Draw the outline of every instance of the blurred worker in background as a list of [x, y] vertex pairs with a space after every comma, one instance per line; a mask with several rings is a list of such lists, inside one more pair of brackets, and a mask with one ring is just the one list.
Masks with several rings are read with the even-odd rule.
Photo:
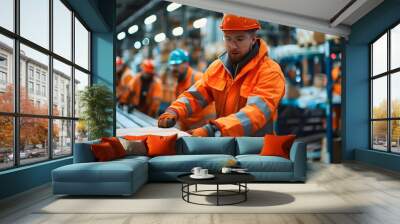
[[333, 88], [333, 94], [339, 96], [341, 96], [341, 66], [340, 62], [335, 62], [337, 63], [334, 63], [331, 73], [332, 74]]
[[[162, 92], [162, 87], [161, 82], [155, 73], [155, 68], [153, 60], [149, 59], [145, 59], [141, 64], [141, 71], [131, 80], [129, 84], [131, 95], [131, 103], [133, 107], [146, 114], [153, 117], [157, 117], [157, 112], [160, 104]], [[131, 108], [129, 112], [131, 112], [133, 108]]]
[[333, 92], [332, 99], [333, 105], [332, 109], [333, 113], [332, 127], [336, 136], [339, 136], [341, 127], [340, 128], [341, 120], [341, 109], [340, 105], [341, 101], [341, 79], [342, 75], [341, 70], [341, 63], [339, 62], [334, 63], [334, 64], [331, 72], [333, 84], [332, 89], [332, 94]]
[[[176, 98], [185, 91], [189, 89], [197, 81], [204, 75], [200, 72], [196, 71], [189, 65], [189, 57], [187, 52], [180, 48], [174, 50], [170, 53], [168, 63], [170, 67], [170, 73], [173, 75], [177, 82], [175, 90], [175, 94]], [[216, 118], [215, 112], [215, 108], [214, 103], [211, 103], [203, 109], [193, 114], [189, 117], [178, 121], [181, 130], [185, 131], [196, 128], [200, 127], [208, 123], [208, 121]]]
[[132, 72], [128, 65], [125, 64], [123, 60], [119, 57], [117, 57], [116, 60], [116, 94], [118, 105], [118, 107], [128, 106], [129, 105], [131, 100], [130, 97], [130, 91], [129, 84], [133, 77]]
[[273, 122], [277, 117], [277, 108], [285, 92], [285, 78], [278, 64], [268, 57], [268, 45], [256, 36], [256, 31], [261, 28], [257, 20], [225, 13], [220, 27], [224, 34], [225, 52], [209, 66], [202, 78], [168, 107], [165, 113], [161, 115], [158, 121], [159, 127], [172, 127], [178, 121], [185, 120], [211, 103], [215, 102], [217, 118], [202, 127], [188, 131], [193, 136], [263, 136], [268, 133], [273, 133]]

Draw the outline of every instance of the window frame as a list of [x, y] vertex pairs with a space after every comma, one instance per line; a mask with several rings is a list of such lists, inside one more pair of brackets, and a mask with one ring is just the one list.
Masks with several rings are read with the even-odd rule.
[[[72, 156], [74, 151], [75, 135], [75, 128], [76, 122], [80, 118], [75, 116], [75, 108], [71, 107], [71, 113], [69, 116], [53, 115], [53, 63], [53, 58], [71, 67], [71, 79], [70, 83], [72, 95], [71, 106], [75, 104], [75, 90], [74, 86], [75, 78], [75, 68], [89, 76], [89, 81], [88, 86], [92, 86], [91, 51], [92, 48], [91, 43], [92, 31], [80, 16], [72, 8], [65, 0], [59, 0], [67, 9], [71, 11], [71, 16], [70, 20], [71, 24], [71, 59], [67, 59], [53, 51], [53, 31], [54, 33], [53, 25], [54, 21], [53, 14], [53, 0], [48, 0], [49, 6], [49, 45], [48, 49], [27, 39], [20, 35], [20, 0], [13, 0], [14, 19], [14, 30], [12, 31], [0, 26], [0, 34], [13, 40], [14, 47], [12, 56], [13, 60], [12, 69], [11, 69], [14, 81], [14, 99], [13, 112], [0, 112], [0, 116], [8, 117], [9, 115], [13, 120], [13, 150], [14, 156], [13, 166], [0, 168], [0, 172], [21, 167], [45, 162], [50, 160], [63, 158]], [[21, 62], [20, 59], [20, 45], [22, 44], [48, 56], [49, 61], [48, 66], [47, 82], [45, 86], [45, 93], [48, 98], [48, 111], [46, 115], [21, 113], [20, 108], [20, 69]], [[31, 163], [21, 164], [20, 157], [20, 119], [25, 117], [28, 118], [46, 118], [48, 123], [47, 149], [48, 153], [47, 157], [40, 161]], [[62, 120], [71, 121], [71, 151], [70, 155], [56, 156], [53, 155], [54, 150], [53, 143], [53, 122], [57, 120]], [[75, 18], [81, 23], [88, 32], [88, 70], [75, 63]], [[31, 80], [34, 84], [39, 83], [42, 88], [42, 80], [41, 78], [42, 70], [39, 74], [39, 79], [36, 83], [36, 69], [33, 70], [33, 79], [30, 79], [29, 71], [30, 66], [27, 62], [26, 82]], [[37, 95], [42, 97], [42, 94]]]
[[[369, 129], [369, 149], [375, 151], [389, 153], [398, 155], [400, 152], [392, 152], [392, 144], [391, 127], [392, 121], [399, 121], [400, 117], [392, 117], [392, 110], [391, 106], [392, 102], [391, 95], [391, 83], [392, 75], [394, 75], [400, 71], [400, 67], [395, 68], [391, 69], [391, 30], [397, 26], [400, 25], [400, 21], [397, 21], [386, 29], [370, 42], [368, 43], [369, 51], [368, 49], [369, 55], [369, 79]], [[373, 118], [373, 81], [382, 77], [386, 77], [387, 93], [387, 113], [386, 118]], [[374, 75], [373, 72], [373, 44], [383, 36], [386, 34], [387, 36], [387, 64], [386, 71], [382, 73]], [[386, 127], [387, 125], [386, 151], [381, 150], [374, 148], [373, 139], [373, 122], [378, 121], [387, 121]]]

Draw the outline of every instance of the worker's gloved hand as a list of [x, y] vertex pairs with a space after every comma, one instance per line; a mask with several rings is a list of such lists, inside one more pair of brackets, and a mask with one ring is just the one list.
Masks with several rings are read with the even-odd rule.
[[211, 124], [207, 124], [202, 127], [194, 129], [187, 131], [187, 133], [188, 133], [195, 137], [211, 137], [220, 136], [219, 129], [215, 126]]
[[192, 129], [186, 132], [192, 135], [194, 137], [209, 137], [209, 134], [206, 128], [202, 127], [194, 129]]
[[175, 126], [176, 123], [178, 118], [177, 114], [172, 110], [168, 110], [167, 108], [166, 112], [161, 115], [160, 116], [158, 120], [158, 127], [163, 128], [169, 128]]

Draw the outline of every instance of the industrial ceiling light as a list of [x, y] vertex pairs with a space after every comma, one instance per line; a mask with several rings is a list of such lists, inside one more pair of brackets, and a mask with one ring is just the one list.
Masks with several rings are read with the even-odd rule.
[[153, 14], [153, 15], [148, 16], [144, 21], [145, 24], [148, 25], [149, 25], [155, 22], [157, 19], [156, 15]]
[[140, 49], [142, 45], [141, 45], [140, 41], [136, 41], [134, 44], [134, 48], [136, 49]]
[[166, 37], [165, 33], [160, 33], [156, 35], [155, 35], [154, 39], [156, 43], [157, 42], [158, 43], [163, 41], [167, 38]]
[[147, 37], [143, 39], [142, 42], [142, 43], [144, 46], [149, 45], [149, 41], [150, 43], [149, 37], [148, 39]]
[[126, 33], [124, 32], [120, 32], [117, 36], [118, 41], [119, 40], [123, 40], [126, 36]]
[[193, 23], [193, 27], [197, 29], [198, 28], [204, 27], [205, 26], [207, 22], [207, 18], [200, 18], [202, 19], [195, 20]]
[[132, 26], [128, 29], [128, 33], [130, 34], [133, 34], [137, 32], [139, 28], [138, 25], [134, 25]]
[[167, 11], [170, 12], [171, 12], [181, 7], [181, 4], [175, 3], [170, 3], [167, 7]]
[[177, 27], [172, 30], [172, 34], [175, 36], [179, 36], [183, 34], [183, 30], [184, 31], [182, 27]]

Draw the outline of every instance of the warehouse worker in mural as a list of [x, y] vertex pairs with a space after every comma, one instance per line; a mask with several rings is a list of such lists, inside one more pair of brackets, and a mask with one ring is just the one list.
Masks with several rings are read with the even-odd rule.
[[261, 28], [257, 20], [229, 14], [225, 14], [220, 27], [224, 34], [224, 42], [226, 51], [208, 67], [202, 78], [168, 107], [165, 113], [161, 115], [158, 121], [159, 127], [171, 127], [178, 121], [185, 120], [212, 102], [215, 102], [217, 118], [202, 127], [188, 131], [193, 136], [262, 136], [273, 131], [273, 122], [277, 117], [277, 108], [285, 92], [285, 81], [284, 76], [279, 65], [268, 57], [268, 45], [261, 39], [257, 38], [256, 31]]
[[[189, 64], [189, 57], [187, 52], [180, 48], [174, 50], [170, 53], [168, 63], [170, 67], [170, 72], [174, 77], [177, 82], [175, 90], [175, 96], [177, 97], [192, 86], [193, 86], [195, 82], [201, 79], [203, 75], [202, 73], [194, 70]], [[211, 120], [216, 118], [215, 111], [215, 107], [213, 101], [203, 109], [193, 114], [185, 119], [182, 119], [178, 121], [181, 130], [186, 131], [193, 129], [198, 128], [206, 124]]]
[[150, 116], [155, 117], [157, 116], [157, 112], [161, 101], [162, 87], [161, 81], [156, 76], [155, 72], [155, 68], [153, 60], [149, 59], [145, 59], [141, 64], [141, 72], [134, 76], [129, 85], [131, 94], [131, 103], [135, 108], [144, 113]]
[[130, 92], [129, 83], [132, 79], [133, 78], [131, 69], [124, 62], [120, 57], [116, 57], [116, 95], [119, 108], [130, 104]]

